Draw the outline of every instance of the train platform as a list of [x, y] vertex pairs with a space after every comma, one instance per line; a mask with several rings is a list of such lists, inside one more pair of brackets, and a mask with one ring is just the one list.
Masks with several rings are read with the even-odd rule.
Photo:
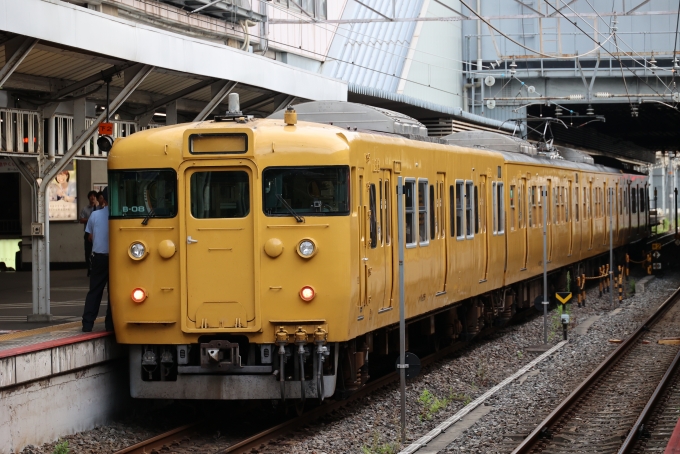
[[[71, 270], [54, 270], [50, 271], [51, 283], [51, 312], [54, 320], [50, 322], [27, 322], [27, 316], [32, 313], [32, 280], [30, 272], [0, 272], [0, 335], [19, 330], [29, 330], [80, 321], [86, 296], [89, 288], [89, 280], [84, 269], [75, 269]], [[108, 293], [106, 290], [103, 296], [99, 314], [101, 316], [105, 315], [108, 302]]]
[[124, 411], [129, 403], [129, 395], [127, 371], [127, 352], [124, 346], [117, 345], [113, 333], [104, 330], [104, 316], [97, 319], [92, 332], [83, 333], [80, 321], [65, 323], [28, 330], [16, 331], [0, 335], [0, 440], [3, 440], [0, 453], [20, 452], [25, 446], [53, 441], [64, 435], [86, 430], [109, 422]]

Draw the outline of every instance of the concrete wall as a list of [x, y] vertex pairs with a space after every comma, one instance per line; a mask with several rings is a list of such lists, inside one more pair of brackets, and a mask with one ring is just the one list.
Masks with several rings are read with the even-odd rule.
[[130, 403], [126, 359], [120, 359], [113, 362], [94, 366], [74, 372], [56, 376], [0, 390], [0, 454], [18, 453], [28, 444], [38, 445], [57, 440], [61, 437], [109, 423], [124, 412]]

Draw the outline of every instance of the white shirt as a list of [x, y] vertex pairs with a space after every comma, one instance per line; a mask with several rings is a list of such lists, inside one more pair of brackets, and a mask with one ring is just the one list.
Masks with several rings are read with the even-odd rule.
[[86, 226], [85, 231], [93, 235], [93, 252], [100, 254], [109, 254], [109, 226], [108, 222], [109, 216], [109, 208], [107, 207], [92, 212]]

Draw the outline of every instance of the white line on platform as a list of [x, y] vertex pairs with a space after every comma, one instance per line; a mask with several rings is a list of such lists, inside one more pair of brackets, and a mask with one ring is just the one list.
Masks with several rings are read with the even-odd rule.
[[[27, 322], [27, 315], [21, 316], [0, 316], [0, 322]], [[52, 316], [53, 320], [59, 320], [76, 321], [82, 318], [79, 316]]]
[[501, 382], [470, 403], [458, 412], [440, 424], [432, 430], [402, 451], [398, 454], [410, 454], [415, 452], [424, 446], [477, 407], [494, 394], [508, 384], [528, 371], [567, 343], [569, 341], [562, 341], [523, 367], [514, 374]]

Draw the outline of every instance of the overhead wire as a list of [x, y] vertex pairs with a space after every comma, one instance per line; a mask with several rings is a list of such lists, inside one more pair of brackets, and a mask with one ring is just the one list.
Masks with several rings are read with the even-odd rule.
[[680, 22], [680, 0], [679, 0], [678, 5], [678, 12], [676, 22], [676, 31], [674, 37], [674, 47], [672, 59], [673, 68], [672, 75], [672, 83], [674, 84], [678, 66], [677, 57], [676, 53], [677, 49], [678, 34]]

